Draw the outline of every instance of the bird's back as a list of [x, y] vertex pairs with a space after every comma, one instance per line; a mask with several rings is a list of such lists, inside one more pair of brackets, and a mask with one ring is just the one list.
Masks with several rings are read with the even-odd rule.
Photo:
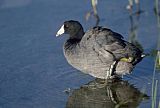
[[[80, 44], [89, 51], [101, 52], [101, 50], [103, 50], [111, 54], [115, 57], [115, 60], [118, 60], [125, 57], [127, 58], [130, 57], [134, 58], [141, 57], [142, 51], [134, 45], [133, 44], [128, 42], [124, 40], [123, 39], [122, 35], [118, 34], [119, 33], [114, 32], [109, 29], [101, 27], [94, 27], [86, 32], [81, 41]], [[105, 54], [104, 55], [105, 57]]]

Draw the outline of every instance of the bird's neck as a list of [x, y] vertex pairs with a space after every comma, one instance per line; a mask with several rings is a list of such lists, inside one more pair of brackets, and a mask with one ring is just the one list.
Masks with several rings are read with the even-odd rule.
[[78, 30], [79, 31], [73, 34], [70, 34], [70, 35], [69, 39], [74, 40], [81, 40], [84, 34], [83, 28], [81, 28]]
[[81, 40], [82, 39], [68, 39], [64, 44], [63, 49], [63, 53], [64, 51], [65, 56], [69, 56], [73, 55], [76, 50], [79, 50], [77, 48], [79, 47], [76, 47], [80, 45], [79, 44]]
[[69, 39], [65, 42], [64, 47], [64, 52], [70, 52], [71, 53], [75, 51], [75, 50], [79, 50], [77, 48], [78, 45], [79, 47], [79, 44], [84, 34], [83, 28], [79, 29], [81, 30], [77, 30], [80, 31], [74, 34], [70, 34], [70, 35]]
[[68, 49], [69, 48], [71, 47], [72, 48], [76, 46], [81, 40], [82, 39], [74, 38], [70, 38], [65, 42], [64, 47]]

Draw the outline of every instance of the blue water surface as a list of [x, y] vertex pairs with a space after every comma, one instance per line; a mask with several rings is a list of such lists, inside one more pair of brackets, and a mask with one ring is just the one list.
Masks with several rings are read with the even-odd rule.
[[[64, 92], [67, 88], [76, 89], [94, 79], [93, 77], [84, 74], [78, 71], [69, 65], [63, 55], [62, 46], [67, 37], [66, 35], [58, 38], [55, 35], [57, 31], [64, 21], [72, 19], [80, 21], [86, 31], [87, 30], [95, 25], [95, 18], [91, 15], [88, 21], [85, 20], [86, 14], [92, 10], [91, 4], [89, 0], [1, 0], [0, 3], [0, 108], [65, 108], [69, 95]], [[125, 40], [129, 39], [131, 27], [129, 15], [129, 12], [126, 8], [129, 0], [99, 0], [97, 7], [100, 20], [99, 25], [108, 27], [124, 36]], [[141, 0], [140, 3], [141, 8], [144, 12], [140, 14], [139, 20], [138, 21], [134, 15], [134, 19], [136, 22], [137, 28], [136, 33], [138, 42], [144, 47], [144, 51], [148, 53], [157, 48], [157, 41], [158, 35], [157, 20], [153, 10], [154, 6], [154, 2], [151, 0]], [[137, 65], [133, 72], [133, 74], [123, 78], [135, 85], [139, 90], [145, 92], [149, 96], [151, 96], [152, 84], [152, 77], [154, 69], [154, 57], [148, 56], [142, 62]], [[140, 103], [139, 108], [151, 108], [151, 98], [148, 100]], [[160, 79], [158, 71], [156, 73], [156, 79]], [[157, 98], [157, 102], [160, 95], [158, 91]], [[136, 10], [136, 5], [133, 9]]]

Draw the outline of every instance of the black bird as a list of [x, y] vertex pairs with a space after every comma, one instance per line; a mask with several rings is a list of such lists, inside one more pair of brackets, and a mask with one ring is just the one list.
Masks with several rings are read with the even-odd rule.
[[56, 36], [58, 36], [64, 33], [69, 34], [69, 38], [65, 43], [63, 48], [64, 52], [64, 54], [69, 64], [70, 64], [77, 69], [83, 72], [91, 75], [98, 78], [104, 79], [108, 79], [113, 78], [116, 76], [121, 76], [126, 74], [130, 74], [132, 70], [137, 63], [141, 61], [144, 56], [143, 52], [133, 44], [123, 40], [123, 36], [107, 28], [106, 28], [99, 26], [94, 27], [89, 30], [85, 33], [82, 26], [78, 21], [70, 20], [69, 21], [65, 21], [58, 32], [57, 32]]

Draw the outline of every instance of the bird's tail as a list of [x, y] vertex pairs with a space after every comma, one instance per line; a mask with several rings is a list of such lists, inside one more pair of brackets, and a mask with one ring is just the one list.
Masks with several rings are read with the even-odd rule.
[[143, 53], [142, 52], [141, 56], [134, 60], [136, 61], [132, 62], [133, 65], [135, 65], [141, 61], [141, 60], [147, 56], [151, 55], [149, 54], [145, 53], [147, 54]]
[[143, 58], [150, 55], [151, 54], [147, 53], [145, 54], [144, 52], [142, 55], [141, 53], [141, 58]]

